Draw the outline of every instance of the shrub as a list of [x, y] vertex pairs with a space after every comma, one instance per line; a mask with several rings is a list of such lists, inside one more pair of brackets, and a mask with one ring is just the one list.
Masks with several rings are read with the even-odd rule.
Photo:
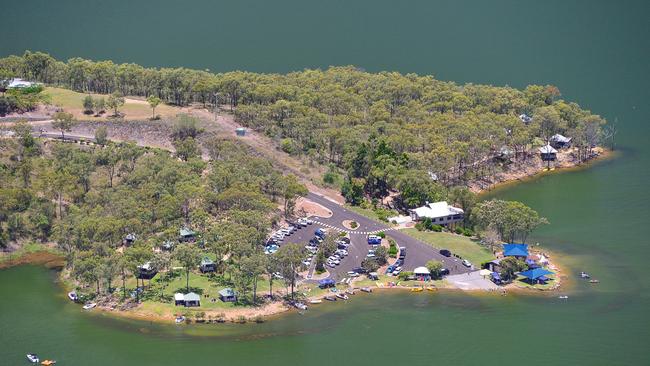
[[377, 232], [377, 236], [381, 237], [382, 239], [386, 237], [385, 231], [384, 233], [383, 231], [378, 233]]
[[431, 225], [429, 229], [432, 231], [439, 232], [441, 232], [443, 228], [441, 225], [440, 225], [435, 224]]
[[420, 223], [416, 223], [415, 228], [419, 231], [424, 231], [425, 229], [425, 227], [423, 223], [419, 222]]
[[400, 272], [399, 276], [398, 274], [398, 279], [401, 280], [407, 280], [407, 278], [414, 275], [413, 272], [409, 271], [402, 271], [404, 272]]
[[350, 224], [350, 227], [354, 229], [356, 229], [359, 225], [356, 221], [352, 221]]
[[463, 234], [464, 232], [463, 228], [461, 227], [456, 227], [454, 231], [457, 234]]

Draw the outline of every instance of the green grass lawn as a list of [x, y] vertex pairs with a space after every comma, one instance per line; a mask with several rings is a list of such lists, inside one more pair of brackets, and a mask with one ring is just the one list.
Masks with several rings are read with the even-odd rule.
[[[47, 87], [43, 93], [50, 96], [52, 105], [58, 106], [71, 113], [79, 120], [92, 120], [103, 121], [108, 119], [108, 115], [112, 114], [112, 111], [106, 110], [107, 113], [99, 117], [83, 114], [83, 100], [88, 94], [61, 88]], [[146, 102], [127, 98], [126, 102], [123, 106], [119, 108], [119, 111], [125, 114], [125, 120], [144, 120], [152, 117], [152, 110]], [[161, 104], [156, 109], [156, 114], [162, 117], [172, 117], [181, 112], [179, 108]], [[94, 98], [104, 97], [106, 101], [109, 95], [94, 94], [89, 94]]]
[[419, 231], [416, 229], [404, 229], [405, 233], [430, 245], [438, 249], [447, 249], [463, 258], [468, 260], [478, 268], [482, 263], [494, 259], [492, 253], [477, 242], [465, 236], [442, 232], [431, 232]]
[[[381, 222], [386, 222], [382, 220], [381, 220], [379, 216], [373, 209], [369, 208], [363, 208], [359, 206], [354, 206], [347, 204], [344, 206], [351, 211], [374, 220]], [[394, 216], [398, 214], [397, 212], [392, 212], [387, 216]]]

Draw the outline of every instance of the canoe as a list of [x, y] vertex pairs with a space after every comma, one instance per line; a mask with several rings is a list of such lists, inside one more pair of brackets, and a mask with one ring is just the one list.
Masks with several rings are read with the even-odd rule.
[[43, 360], [45, 361], [41, 362], [41, 365], [48, 366], [50, 366], [56, 364], [56, 361], [54, 360]]
[[422, 288], [418, 287], [416, 288], [411, 288], [410, 291], [413, 292], [422, 292], [423, 290]]
[[315, 300], [310, 300], [310, 303], [313, 304], [318, 304], [322, 303], [322, 300], [320, 299], [313, 299]]
[[430, 291], [435, 291], [438, 289], [434, 287], [428, 287], [427, 290]]

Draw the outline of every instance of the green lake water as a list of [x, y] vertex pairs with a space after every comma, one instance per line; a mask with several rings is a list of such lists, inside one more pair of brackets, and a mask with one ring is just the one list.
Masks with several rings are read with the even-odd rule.
[[281, 73], [302, 68], [353, 64], [371, 71], [392, 70], [432, 74], [441, 79], [522, 87], [530, 83], [557, 84], [566, 99], [574, 100], [613, 121], [618, 119], [618, 157], [580, 171], [549, 175], [493, 193], [497, 197], [520, 200], [541, 212], [552, 224], [536, 232], [532, 240], [562, 255], [561, 261], [573, 274], [585, 269], [602, 282], [594, 286], [573, 278], [567, 302], [553, 296], [473, 296], [460, 293], [360, 295], [348, 303], [325, 304], [302, 315], [291, 314], [265, 324], [181, 327], [117, 320], [98, 314], [83, 314], [79, 307], [69, 303], [54, 282], [55, 274], [41, 267], [25, 266], [0, 272], [0, 366], [25, 364], [24, 353], [33, 352], [57, 359], [61, 365], [179, 365], [183, 364], [280, 365], [294, 364], [419, 365], [447, 364], [458, 365], [650, 365], [650, 299], [649, 292], [650, 218], [648, 122], [650, 39], [650, 3], [642, 1], [381, 1], [168, 1], [4, 1], [1, 6], [0, 57], [27, 49], [48, 51], [58, 58], [76, 57], [103, 58], [152, 66], [182, 66], [223, 71], [237, 69]]

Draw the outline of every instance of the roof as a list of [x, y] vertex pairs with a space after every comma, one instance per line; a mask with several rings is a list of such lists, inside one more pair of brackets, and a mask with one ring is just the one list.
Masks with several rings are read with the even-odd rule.
[[146, 271], [152, 270], [153, 268], [151, 262], [147, 262], [140, 266], [139, 265], [139, 269]]
[[234, 297], [235, 295], [235, 291], [230, 288], [225, 288], [219, 291], [219, 295], [225, 297]]
[[571, 141], [571, 138], [566, 137], [560, 134], [554, 134], [550, 139], [551, 141], [563, 143], [567, 143]]
[[444, 217], [452, 215], [463, 214], [464, 212], [462, 209], [451, 206], [445, 201], [439, 201], [441, 202], [428, 203], [424, 206], [416, 208], [410, 211], [414, 212], [418, 217], [431, 218], [437, 218]]
[[503, 247], [504, 251], [503, 252], [504, 256], [509, 257], [507, 256], [527, 257], [528, 255], [528, 245], [526, 244], [504, 244]]
[[413, 273], [417, 275], [429, 275], [430, 273], [430, 271], [425, 267], [421, 266], [414, 269]]
[[535, 279], [539, 279], [545, 276], [546, 275], [553, 274], [555, 273], [542, 268], [536, 268], [534, 269], [529, 270], [519, 273], [523, 276], [527, 278], [535, 280]]
[[197, 294], [193, 292], [191, 292], [189, 293], [184, 295], [184, 300], [187, 301], [200, 301], [200, 296]]
[[184, 236], [182, 237], [188, 236], [192, 236], [196, 233], [188, 228], [184, 227], [180, 229], [180, 236]]
[[540, 153], [545, 154], [549, 154], [558, 153], [556, 152], [558, 151], [548, 144], [544, 146], [539, 148]]
[[176, 293], [174, 296], [175, 301], [184, 301], [185, 299], [184, 294], [180, 293]]
[[29, 87], [33, 85], [35, 85], [35, 83], [21, 79], [22, 78], [14, 78], [7, 86], [7, 88], [22, 88]]
[[201, 262], [202, 267], [204, 265], [210, 265], [214, 264], [214, 260], [213, 262], [210, 258], [207, 257], [204, 257]]

